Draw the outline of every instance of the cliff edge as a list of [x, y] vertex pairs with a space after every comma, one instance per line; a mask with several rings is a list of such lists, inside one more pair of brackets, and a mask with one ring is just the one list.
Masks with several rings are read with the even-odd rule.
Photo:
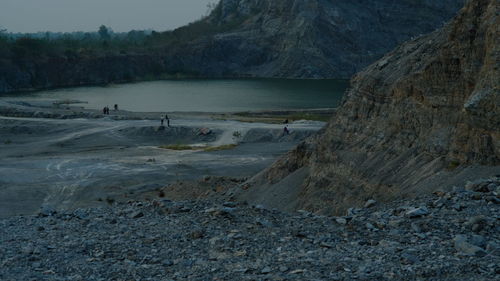
[[442, 29], [402, 45], [352, 78], [352, 86], [342, 105], [325, 128], [316, 136], [307, 140], [272, 166], [255, 177], [233, 195], [242, 200], [257, 202], [287, 210], [306, 209], [322, 213], [340, 213], [355, 205], [362, 206], [365, 201], [372, 198], [383, 202], [399, 197], [411, 197], [422, 193], [449, 188], [461, 181], [500, 174], [500, 45], [499, 0], [476, 0], [468, 2], [457, 17]]

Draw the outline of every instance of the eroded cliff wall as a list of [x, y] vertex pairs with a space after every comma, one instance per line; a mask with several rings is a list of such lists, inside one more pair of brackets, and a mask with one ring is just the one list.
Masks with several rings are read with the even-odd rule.
[[370, 198], [385, 201], [402, 196], [410, 196], [438, 189], [450, 188], [460, 181], [500, 174], [500, 41], [499, 0], [475, 0], [469, 2], [456, 18], [442, 29], [402, 45], [352, 78], [352, 88], [336, 114], [320, 134], [306, 141], [248, 183], [235, 195], [241, 199], [254, 201], [289, 210], [302, 208], [325, 213], [342, 213], [347, 208], [361, 204]]

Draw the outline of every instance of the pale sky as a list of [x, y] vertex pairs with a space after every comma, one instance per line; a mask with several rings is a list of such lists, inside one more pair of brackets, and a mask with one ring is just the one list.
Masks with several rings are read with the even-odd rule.
[[159, 31], [169, 30], [183, 25], [198, 19], [207, 12], [207, 4], [218, 0], [0, 0], [0, 29], [6, 29], [10, 32], [31, 32], [46, 31], [61, 32], [84, 31], [96, 31], [101, 24], [111, 27], [114, 31], [123, 32], [133, 30], [153, 29]]

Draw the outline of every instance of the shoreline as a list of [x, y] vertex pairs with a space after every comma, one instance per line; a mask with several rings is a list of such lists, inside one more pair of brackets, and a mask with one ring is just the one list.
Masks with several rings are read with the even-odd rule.
[[209, 118], [217, 120], [231, 120], [243, 122], [255, 122], [278, 123], [287, 119], [294, 121], [302, 119], [316, 121], [328, 121], [336, 111], [336, 108], [293, 109], [279, 110], [259, 110], [245, 111], [223, 112], [207, 112], [185, 111], [159, 112], [138, 112], [118, 109], [118, 111], [110, 110], [110, 115], [104, 115], [101, 110], [86, 108], [82, 106], [76, 106], [77, 101], [64, 106], [64, 100], [36, 101], [9, 101], [0, 99], [0, 116], [11, 117], [43, 118], [66, 119], [85, 118], [94, 119], [107, 117], [116, 120], [159, 120], [159, 116], [166, 114], [175, 118], [185, 118], [190, 119], [203, 118]]
[[308, 81], [340, 81], [349, 82], [352, 77], [344, 78], [301, 78], [279, 77], [250, 77], [244, 76], [212, 77], [201, 77], [185, 75], [178, 76], [176, 75], [171, 75], [171, 77], [154, 79], [139, 79], [131, 81], [124, 80], [122, 81], [115, 81], [108, 83], [93, 83], [73, 85], [66, 85], [51, 87], [45, 87], [21, 89], [10, 91], [0, 92], [0, 98], [3, 95], [11, 95], [31, 93], [64, 89], [71, 89], [83, 87], [92, 87], [101, 88], [110, 87], [114, 85], [122, 85], [143, 83], [161, 81], [187, 81], [194, 80], [192, 81], [211, 80], [278, 80], [301, 81], [301, 80]]

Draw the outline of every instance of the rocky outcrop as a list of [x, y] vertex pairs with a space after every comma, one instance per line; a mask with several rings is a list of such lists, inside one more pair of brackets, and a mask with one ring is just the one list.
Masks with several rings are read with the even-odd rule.
[[60, 87], [100, 84], [172, 77], [179, 75], [193, 77], [271, 77], [294, 78], [349, 78], [353, 74], [382, 56], [398, 44], [415, 36], [432, 31], [454, 16], [465, 0], [417, 0], [366, 0], [362, 1], [340, 0], [335, 1], [317, 0], [221, 0], [216, 9], [205, 19], [170, 32], [150, 37], [152, 43], [143, 49], [133, 46], [131, 51], [115, 53], [111, 50], [97, 55], [92, 52], [80, 55], [80, 50], [51, 57], [12, 59], [0, 58], [0, 93]]
[[199, 73], [203, 76], [281, 77], [290, 78], [349, 78], [355, 73], [379, 58], [399, 44], [415, 36], [433, 31], [451, 18], [463, 5], [463, 0], [432, 1], [394, 0], [371, 1], [281, 0], [223, 0], [210, 16], [204, 20], [207, 25], [218, 27], [229, 27], [211, 36], [207, 36], [171, 50], [174, 56], [169, 56], [172, 68], [177, 67], [177, 70]]
[[[320, 134], [306, 141], [243, 187], [247, 190], [235, 194], [241, 199], [260, 202], [286, 209], [297, 209], [302, 208], [325, 213], [339, 213], [354, 205], [361, 205], [369, 198], [385, 201], [404, 196], [409, 196], [438, 189], [450, 188], [458, 182], [477, 177], [500, 174], [500, 55], [499, 6], [498, 0], [476, 0], [469, 2], [457, 17], [442, 29], [404, 44], [364, 70], [353, 78], [352, 87], [341, 106], [327, 126]], [[284, 202], [272, 198], [279, 198], [280, 194], [288, 198]]]

